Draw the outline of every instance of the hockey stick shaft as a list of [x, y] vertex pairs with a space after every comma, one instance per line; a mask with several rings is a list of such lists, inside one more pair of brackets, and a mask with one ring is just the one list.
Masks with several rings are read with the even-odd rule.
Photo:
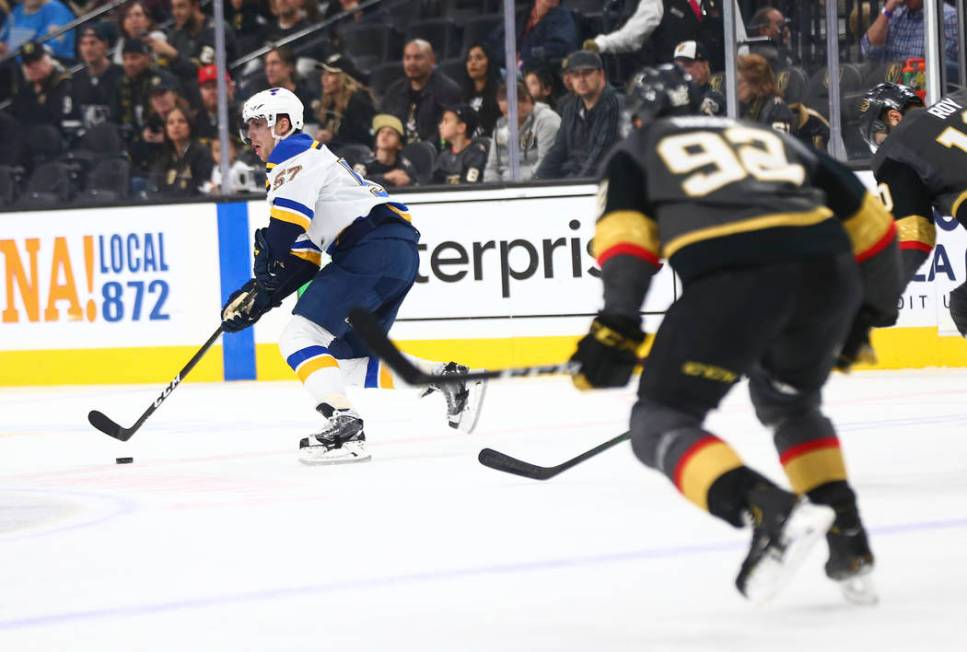
[[487, 380], [566, 374], [571, 374], [575, 370], [574, 362], [566, 362], [557, 364], [528, 366], [473, 372], [457, 376], [442, 376], [425, 372], [412, 363], [390, 340], [377, 320], [367, 311], [360, 309], [350, 311], [349, 320], [354, 330], [369, 348], [372, 353], [384, 361], [403, 381], [410, 385], [449, 384]]
[[489, 448], [482, 449], [478, 456], [478, 461], [483, 465], [496, 470], [538, 480], [547, 480], [597, 455], [630, 438], [630, 432], [625, 432], [579, 455], [556, 466], [546, 467], [533, 464], [526, 462]]
[[129, 428], [125, 428], [95, 409], [89, 412], [88, 419], [92, 426], [104, 433], [121, 441], [127, 441], [161, 405], [197, 364], [222, 334], [224, 325], [220, 324], [218, 328], [201, 347], [134, 424]]

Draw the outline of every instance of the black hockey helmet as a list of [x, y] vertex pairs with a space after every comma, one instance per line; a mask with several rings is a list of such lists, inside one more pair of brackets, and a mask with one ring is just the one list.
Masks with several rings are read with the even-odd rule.
[[629, 119], [639, 118], [644, 122], [667, 116], [693, 115], [698, 113], [701, 100], [690, 75], [677, 65], [671, 64], [665, 64], [655, 67], [647, 67], [635, 74], [628, 85], [624, 109]]
[[883, 82], [868, 91], [859, 104], [860, 118], [860, 129], [862, 137], [869, 146], [871, 151], [875, 153], [879, 145], [876, 141], [876, 134], [890, 131], [890, 127], [884, 121], [884, 112], [893, 109], [903, 114], [911, 107], [923, 107], [924, 103], [918, 95], [909, 87], [891, 82]]

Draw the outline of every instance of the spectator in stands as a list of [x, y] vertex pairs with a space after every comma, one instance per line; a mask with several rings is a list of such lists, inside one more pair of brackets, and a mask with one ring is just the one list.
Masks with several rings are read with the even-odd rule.
[[[890, 61], [901, 61], [911, 57], [925, 57], [924, 39], [925, 29], [923, 6], [923, 0], [886, 0], [880, 14], [861, 39], [861, 51], [867, 58]], [[957, 18], [956, 9], [943, 2], [943, 15], [945, 54], [948, 61], [955, 61], [958, 55]]]
[[92, 23], [81, 28], [79, 44], [79, 56], [85, 67], [72, 76], [72, 99], [80, 115], [84, 128], [89, 128], [101, 123], [115, 120], [111, 115], [111, 108], [123, 75], [123, 69], [117, 64], [111, 62], [107, 55], [109, 41], [107, 25], [101, 23]]
[[778, 8], [767, 5], [758, 9], [753, 16], [749, 26], [749, 37], [764, 37], [768, 39], [768, 44], [761, 44], [753, 43], [750, 48], [752, 53], [759, 54], [768, 60], [773, 66], [774, 70], [781, 70], [794, 64], [790, 44], [791, 34], [788, 26], [789, 22]]
[[21, 46], [21, 65], [25, 83], [13, 99], [12, 114], [25, 126], [55, 125], [65, 137], [73, 136], [80, 126], [79, 116], [71, 98], [72, 82], [70, 74], [55, 60], [46, 46], [31, 41]]
[[[199, 67], [214, 63], [215, 45], [214, 22], [202, 12], [200, 0], [172, 0], [171, 5], [174, 25], [167, 40], [157, 39], [147, 36], [147, 43], [164, 67], [180, 78], [183, 84], [191, 84], [195, 81]], [[227, 60], [232, 60], [238, 56], [234, 33], [229, 29], [225, 29], [225, 47]]]
[[648, 38], [660, 24], [664, 13], [664, 8], [662, 0], [639, 0], [638, 5], [634, 13], [621, 28], [609, 34], [600, 34], [584, 41], [583, 49], [610, 54], [636, 52], [641, 49]]
[[119, 17], [120, 36], [116, 44], [113, 57], [113, 61], [119, 65], [123, 63], [123, 53], [125, 45], [130, 41], [142, 41], [149, 38], [153, 44], [167, 39], [167, 35], [162, 31], [155, 28], [153, 20], [144, 3], [139, 0], [132, 0], [122, 8]]
[[[168, 73], [152, 66], [147, 46], [140, 40], [128, 40], [124, 42], [123, 62], [122, 66], [124, 74], [118, 85], [111, 113], [121, 126], [122, 133], [131, 151], [136, 151], [142, 142], [148, 119], [152, 112], [151, 99], [152, 89], [169, 85], [173, 87], [177, 85], [175, 78]], [[133, 161], [136, 168], [135, 173], [139, 172], [146, 173], [146, 158]], [[156, 131], [152, 131], [152, 136], [147, 142], [160, 141], [161, 131], [156, 124]]]
[[[59, 0], [24, 0], [19, 4], [15, 5], [0, 30], [0, 56], [16, 50], [26, 43], [43, 36], [72, 21], [74, 16], [70, 9]], [[46, 42], [53, 56], [59, 59], [70, 61], [75, 58], [75, 37], [74, 30], [69, 30], [60, 36]]]
[[270, 0], [271, 13], [275, 16], [275, 20], [269, 24], [265, 31], [265, 38], [267, 42], [274, 43], [311, 25], [302, 6], [302, 0]]
[[[517, 101], [519, 144], [520, 181], [527, 181], [531, 179], [554, 142], [562, 119], [544, 103], [534, 101], [524, 82], [517, 82]], [[512, 181], [510, 174], [509, 149], [509, 106], [507, 100], [507, 87], [503, 83], [498, 90], [498, 101], [503, 117], [498, 120], [488, 156], [484, 177], [487, 182]]]
[[[292, 91], [304, 105], [304, 124], [314, 123], [315, 119], [311, 108], [312, 96], [309, 90], [297, 77], [295, 56], [291, 50], [285, 47], [271, 49], [263, 58], [265, 76], [268, 87], [280, 87]], [[253, 89], [246, 94], [249, 96], [262, 89]]]
[[[664, 0], [664, 11], [660, 24], [647, 42], [641, 58], [643, 62], [650, 65], [673, 61], [675, 47], [682, 41], [693, 40], [703, 43], [709, 55], [710, 66], [713, 71], [721, 71], [724, 67], [724, 28], [720, 13], [720, 3], [715, 0]], [[740, 24], [739, 38], [744, 37], [744, 27]]]
[[674, 53], [674, 62], [691, 76], [698, 94], [702, 99], [700, 108], [701, 112], [710, 115], [726, 115], [726, 100], [722, 95], [710, 87], [709, 81], [710, 75], [710, 69], [707, 51], [703, 45], [696, 41], [685, 41], [678, 44]]
[[413, 164], [401, 154], [403, 147], [403, 125], [395, 115], [379, 114], [373, 118], [372, 128], [375, 133], [374, 144], [375, 157], [356, 166], [356, 171], [362, 176], [385, 187], [402, 187], [416, 185], [418, 174]]
[[556, 103], [559, 92], [558, 87], [558, 81], [550, 70], [544, 67], [528, 70], [524, 76], [524, 80], [530, 95], [535, 102], [543, 103], [552, 108]]
[[480, 134], [489, 137], [492, 133], [500, 114], [497, 99], [497, 88], [500, 82], [500, 73], [495, 64], [491, 64], [492, 58], [482, 43], [475, 43], [468, 48], [465, 59], [464, 72], [459, 81], [461, 88], [461, 102], [468, 104], [477, 112], [479, 123]]
[[222, 185], [220, 165], [221, 149], [220, 140], [216, 138], [210, 144], [212, 163], [212, 171], [210, 180], [202, 187], [203, 192], [210, 194], [264, 193], [264, 173], [260, 173], [259, 168], [237, 156], [238, 146], [235, 139], [229, 137], [229, 181]]
[[406, 144], [423, 140], [438, 143], [438, 126], [444, 106], [458, 104], [460, 96], [460, 88], [456, 83], [435, 67], [435, 57], [431, 44], [421, 39], [414, 39], [405, 45], [403, 59], [405, 78], [396, 81], [388, 87], [383, 97], [379, 112], [394, 115], [404, 124], [404, 139]]
[[207, 148], [192, 137], [191, 119], [182, 107], [176, 107], [167, 114], [164, 125], [163, 152], [152, 167], [151, 179], [161, 194], [171, 197], [200, 195], [206, 183], [210, 181], [212, 174], [213, 162], [211, 154]]
[[[529, 69], [542, 65], [556, 65], [571, 52], [578, 48], [580, 44], [577, 25], [571, 12], [567, 9], [559, 6], [561, 0], [534, 0], [529, 12], [525, 14], [524, 19], [517, 22], [518, 32], [517, 44], [518, 52], [518, 68]], [[504, 38], [501, 30], [500, 39]]]
[[737, 93], [740, 106], [740, 118], [770, 126], [775, 130], [790, 133], [794, 132], [794, 116], [780, 95], [771, 66], [765, 58], [757, 54], [738, 56], [738, 73]]
[[478, 126], [477, 115], [473, 108], [465, 103], [444, 109], [439, 126], [439, 139], [447, 145], [435, 160], [432, 178], [434, 183], [443, 184], [470, 184], [482, 182], [488, 154], [487, 146], [482, 142], [473, 138]]
[[[195, 122], [195, 128], [194, 135], [205, 144], [218, 139], [217, 82], [217, 70], [214, 64], [200, 67], [197, 74], [197, 82], [200, 93], [201, 104]], [[226, 70], [225, 75], [228, 115], [229, 137], [236, 138], [236, 128], [241, 124], [238, 101], [236, 103], [236, 86], [231, 76]]]
[[600, 56], [593, 52], [581, 50], [568, 56], [568, 70], [577, 99], [566, 104], [554, 144], [536, 171], [535, 178], [546, 179], [593, 176], [607, 153], [619, 139], [620, 105], [616, 92], [607, 84]]
[[370, 91], [360, 80], [362, 74], [348, 56], [336, 53], [317, 65], [322, 77], [322, 98], [313, 102], [313, 109], [320, 127], [315, 139], [332, 148], [350, 144], [361, 144], [368, 145], [371, 141], [370, 130], [375, 112], [373, 96]]
[[238, 50], [241, 54], [255, 50], [265, 42], [265, 21], [262, 15], [262, 3], [258, 0], [230, 0], [225, 6], [225, 20], [231, 27], [236, 37]]
[[168, 115], [175, 109], [179, 109], [193, 124], [195, 115], [188, 102], [178, 92], [175, 79], [170, 76], [154, 76], [151, 80], [149, 92], [149, 110], [140, 138], [129, 147], [129, 153], [133, 163], [138, 170], [145, 171], [162, 155], [165, 141], [165, 127]]

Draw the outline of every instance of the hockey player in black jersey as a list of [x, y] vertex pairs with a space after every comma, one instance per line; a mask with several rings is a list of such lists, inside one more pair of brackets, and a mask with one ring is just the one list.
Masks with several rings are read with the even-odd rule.
[[[902, 255], [905, 286], [930, 254], [935, 243], [933, 209], [954, 217], [967, 228], [967, 90], [958, 91], [925, 108], [917, 95], [907, 87], [891, 83], [882, 83], [867, 93], [861, 106], [863, 118], [862, 127], [863, 136], [875, 154], [872, 167], [885, 203], [895, 216]], [[960, 333], [967, 337], [967, 284], [962, 284], [950, 294], [950, 314]]]
[[[876, 601], [869, 575], [874, 563], [833, 423], [821, 412], [821, 391], [853, 320], [860, 311], [876, 325], [896, 320], [900, 273], [893, 219], [851, 172], [824, 154], [813, 152], [787, 135], [750, 123], [696, 115], [689, 78], [673, 65], [640, 72], [629, 91], [628, 109], [642, 125], [611, 154], [600, 189], [603, 210], [596, 227], [593, 250], [602, 271], [605, 304], [575, 352], [575, 384], [581, 387], [620, 387], [629, 381], [641, 342], [640, 309], [659, 261], [664, 258], [684, 281], [684, 292], [665, 315], [645, 364], [630, 424], [634, 452], [642, 462], [666, 475], [687, 499], [737, 528], [752, 524], [752, 544], [735, 582], [743, 595], [758, 602], [777, 591], [811, 545], [826, 535], [830, 551], [825, 573], [842, 584], [847, 597], [858, 602]], [[749, 377], [751, 398], [760, 421], [772, 429], [776, 449], [793, 491], [786, 491], [744, 464], [733, 447], [704, 428], [705, 418], [744, 374]]]

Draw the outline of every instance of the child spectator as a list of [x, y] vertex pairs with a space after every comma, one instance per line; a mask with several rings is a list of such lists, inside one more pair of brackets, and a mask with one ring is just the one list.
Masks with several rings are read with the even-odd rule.
[[210, 142], [211, 155], [213, 166], [210, 181], [203, 185], [203, 191], [207, 194], [219, 194], [260, 193], [264, 192], [265, 174], [257, 167], [237, 157], [237, 142], [232, 138], [228, 138], [229, 150], [229, 179], [227, 184], [222, 184], [220, 167], [221, 151], [220, 140], [216, 138]]
[[444, 110], [439, 127], [439, 138], [448, 145], [436, 158], [432, 177], [434, 183], [447, 184], [467, 184], [478, 183], [482, 181], [488, 153], [485, 145], [479, 141], [473, 140], [472, 136], [477, 130], [477, 113], [468, 105], [464, 104], [448, 108]]
[[[544, 103], [534, 101], [523, 81], [517, 83], [517, 116], [519, 128], [519, 161], [520, 181], [530, 180], [554, 142], [561, 121], [560, 117]], [[487, 182], [511, 181], [509, 157], [509, 109], [506, 84], [499, 87], [497, 94], [498, 103], [503, 116], [498, 120], [491, 144], [484, 176]]]
[[401, 155], [403, 134], [403, 125], [397, 117], [385, 113], [374, 116], [372, 126], [375, 133], [374, 145], [375, 157], [356, 166], [356, 171], [362, 176], [385, 187], [403, 187], [417, 184], [417, 171], [411, 162]]

